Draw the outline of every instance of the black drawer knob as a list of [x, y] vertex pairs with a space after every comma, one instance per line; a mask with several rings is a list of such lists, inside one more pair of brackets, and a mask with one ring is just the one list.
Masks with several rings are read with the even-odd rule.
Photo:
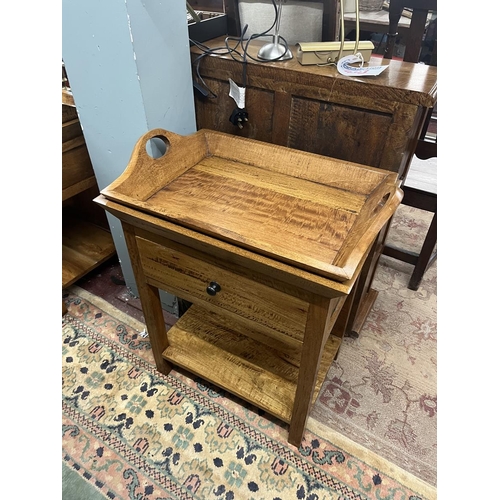
[[217, 282], [213, 281], [208, 285], [206, 290], [209, 295], [213, 296], [217, 295], [215, 294], [221, 290], [221, 289], [220, 285]]

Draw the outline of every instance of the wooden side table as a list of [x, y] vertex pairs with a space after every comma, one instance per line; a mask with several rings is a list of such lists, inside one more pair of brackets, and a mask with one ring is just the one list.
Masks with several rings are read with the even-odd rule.
[[[395, 211], [402, 198], [395, 173], [206, 130], [184, 137], [157, 128], [138, 140], [127, 169], [116, 181], [102, 191], [96, 202], [121, 220], [138, 288], [157, 368], [167, 375], [173, 364], [182, 367], [256, 405], [290, 425], [289, 442], [299, 447], [311, 405], [318, 393], [327, 371], [341, 344], [344, 331], [342, 313], [379, 231]], [[158, 289], [163, 289], [193, 304], [167, 333], [165, 329]], [[152, 140], [163, 142], [165, 153], [157, 159], [147, 154], [147, 145]]]

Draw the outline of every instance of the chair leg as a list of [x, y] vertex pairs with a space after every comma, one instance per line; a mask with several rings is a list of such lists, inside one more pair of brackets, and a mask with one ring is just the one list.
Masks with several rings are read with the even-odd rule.
[[418, 290], [422, 279], [425, 272], [429, 266], [435, 259], [437, 254], [433, 252], [437, 239], [437, 213], [435, 213], [425, 239], [416, 264], [415, 266], [409, 282], [408, 288], [412, 290]]

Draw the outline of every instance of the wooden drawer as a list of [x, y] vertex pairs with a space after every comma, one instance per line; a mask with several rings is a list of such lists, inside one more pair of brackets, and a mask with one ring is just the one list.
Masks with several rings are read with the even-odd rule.
[[62, 124], [62, 142], [63, 144], [68, 142], [79, 137], [83, 138], [83, 134], [80, 123], [79, 119], [75, 118], [66, 122]]
[[[237, 320], [262, 326], [261, 332], [265, 335], [268, 331], [271, 337], [286, 344], [299, 347], [302, 342], [308, 311], [308, 303], [298, 298], [258, 282], [255, 276], [251, 279], [215, 263], [214, 259], [202, 253], [168, 240], [162, 245], [141, 237], [136, 237], [141, 264], [147, 281], [180, 297], [203, 306], [212, 311], [222, 313]], [[220, 289], [215, 295], [208, 294], [207, 289], [211, 282], [219, 283]]]
[[75, 148], [63, 152], [62, 157], [62, 188], [64, 190], [87, 179], [92, 179], [93, 183], [95, 183], [95, 177], [91, 161], [85, 143]]

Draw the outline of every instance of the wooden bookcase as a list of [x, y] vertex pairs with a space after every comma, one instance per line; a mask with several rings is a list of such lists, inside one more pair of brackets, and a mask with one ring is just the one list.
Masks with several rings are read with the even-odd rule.
[[66, 288], [115, 254], [116, 252], [107, 221], [101, 210], [94, 206], [93, 200], [99, 193], [94, 172], [76, 110], [71, 94], [63, 90], [62, 97], [62, 288]]

